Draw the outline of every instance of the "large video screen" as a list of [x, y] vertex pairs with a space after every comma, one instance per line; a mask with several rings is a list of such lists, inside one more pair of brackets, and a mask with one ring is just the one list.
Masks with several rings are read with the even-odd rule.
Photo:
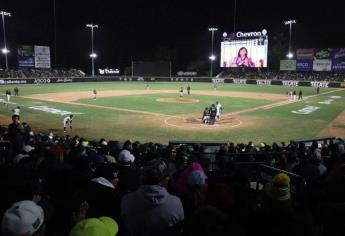
[[220, 62], [222, 67], [267, 67], [268, 39], [260, 38], [253, 39], [245, 39], [226, 41], [221, 42], [221, 58]]

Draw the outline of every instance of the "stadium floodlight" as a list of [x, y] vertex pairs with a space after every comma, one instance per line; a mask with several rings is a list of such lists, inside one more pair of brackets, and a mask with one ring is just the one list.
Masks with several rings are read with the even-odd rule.
[[90, 24], [86, 24], [86, 28], [87, 27], [91, 29], [91, 52], [90, 56], [92, 64], [92, 77], [94, 77], [94, 60], [97, 56], [97, 55], [94, 51], [94, 34], [93, 32], [94, 28], [98, 28], [98, 25]]
[[210, 57], [209, 55], [209, 59], [212, 61], [214, 61], [216, 59], [215, 55], [211, 55]]
[[292, 54], [294, 53], [290, 52], [285, 56], [289, 59], [292, 59], [294, 55]]
[[95, 53], [91, 53], [90, 56], [92, 58], [96, 58], [97, 56], [97, 54]]
[[292, 19], [285, 21], [284, 23], [285, 25], [289, 25], [289, 50], [287, 56], [289, 59], [293, 58], [293, 55], [291, 51], [291, 40], [292, 28], [292, 24], [295, 24], [296, 22], [296, 20], [290, 20]]
[[6, 48], [4, 48], [0, 51], [4, 54], [7, 54], [11, 52]]
[[[212, 36], [211, 41], [211, 56], [209, 58], [211, 62], [210, 63], [210, 77], [213, 77], [213, 60], [214, 62], [215, 58], [213, 51], [214, 34], [215, 31], [218, 31], [218, 28], [214, 27], [209, 27], [208, 30], [212, 33], [211, 38]], [[214, 59], [211, 59], [211, 57], [214, 58]]]
[[3, 47], [2, 52], [5, 56], [6, 69], [8, 70], [8, 61], [7, 56], [10, 51], [7, 48], [6, 42], [6, 38], [5, 21], [5, 16], [11, 16], [11, 13], [3, 11], [0, 11], [0, 15], [2, 16], [3, 35], [4, 41], [4, 49]]

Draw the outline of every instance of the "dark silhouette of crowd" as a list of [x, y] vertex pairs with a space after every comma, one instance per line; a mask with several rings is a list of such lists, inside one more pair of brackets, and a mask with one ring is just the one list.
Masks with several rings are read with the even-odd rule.
[[28, 69], [22, 68], [24, 69], [19, 69], [1, 70], [0, 68], [0, 78], [40, 78], [61, 77], [81, 77], [86, 76], [84, 72], [78, 69], [72, 69], [74, 68], [68, 69], [38, 69], [26, 68]]
[[230, 70], [228, 71], [224, 71], [220, 73], [217, 77], [222, 78], [248, 79], [256, 79], [279, 80], [286, 80], [309, 81], [324, 81], [345, 82], [345, 73], [335, 72], [328, 72], [324, 71], [320, 72], [290, 72], [292, 71], [286, 72], [282, 71], [276, 72], [261, 71], [255, 70]]
[[[87, 140], [79, 136], [57, 136], [52, 133], [37, 133], [26, 123], [20, 122], [20, 117], [14, 114], [12, 124], [0, 126], [0, 200], [1, 231], [3, 236], [22, 235], [55, 235], [85, 236], [142, 235], [319, 235], [345, 235], [343, 221], [345, 214], [345, 156], [344, 139], [331, 139], [320, 142], [314, 141], [309, 145], [303, 142], [277, 143], [270, 144], [264, 143], [227, 143], [211, 146], [201, 143], [163, 145], [158, 143], [142, 143], [129, 140], [123, 142], [101, 139], [97, 141]], [[259, 175], [258, 166], [263, 164], [278, 171], [265, 183], [258, 181]], [[296, 190], [295, 177], [303, 180], [303, 189]]]

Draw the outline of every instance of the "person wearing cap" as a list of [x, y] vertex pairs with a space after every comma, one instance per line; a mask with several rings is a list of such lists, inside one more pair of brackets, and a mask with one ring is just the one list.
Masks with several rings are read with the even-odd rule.
[[70, 236], [114, 236], [118, 234], [119, 228], [117, 222], [113, 219], [109, 217], [100, 217], [98, 218], [91, 218], [85, 219], [77, 223], [72, 229], [69, 235]]
[[37, 236], [40, 235], [44, 235], [44, 212], [42, 208], [33, 201], [25, 200], [26, 201], [15, 202], [4, 214], [2, 220], [1, 227], [3, 236], [29, 236], [33, 235]]
[[73, 115], [68, 115], [70, 116], [65, 117], [63, 121], [64, 128], [64, 132], [66, 132], [66, 127], [69, 126], [72, 131], [72, 127]]
[[258, 208], [253, 216], [249, 230], [249, 235], [265, 235], [269, 236], [284, 235], [314, 235], [311, 215], [307, 212], [300, 210], [296, 211], [291, 203], [291, 194], [290, 177], [284, 173], [278, 173], [273, 177], [272, 181], [266, 183], [263, 189], [263, 202], [262, 206]]
[[141, 178], [142, 184], [138, 190], [124, 196], [121, 203], [121, 214], [129, 235], [143, 236], [146, 235], [164, 235], [174, 226], [184, 219], [184, 212], [182, 204], [179, 198], [168, 193], [167, 188], [170, 173], [167, 165], [163, 159], [155, 159], [146, 164], [143, 170]]

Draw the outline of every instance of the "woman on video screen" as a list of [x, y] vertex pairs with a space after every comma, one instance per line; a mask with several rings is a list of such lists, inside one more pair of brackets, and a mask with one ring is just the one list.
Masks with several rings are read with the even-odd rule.
[[248, 57], [248, 51], [245, 47], [241, 47], [238, 52], [238, 54], [234, 59], [232, 63], [232, 67], [255, 67], [255, 63], [252, 61], [250, 57]]

